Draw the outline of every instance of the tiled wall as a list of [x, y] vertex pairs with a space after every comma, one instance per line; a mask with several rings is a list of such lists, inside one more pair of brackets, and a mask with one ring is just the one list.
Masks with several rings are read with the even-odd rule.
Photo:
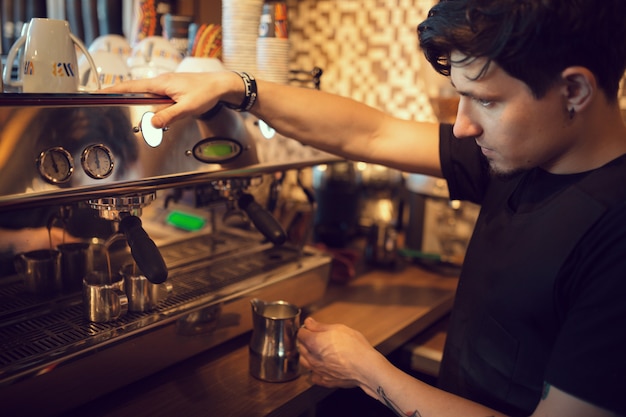
[[[425, 18], [429, 9], [437, 0], [286, 0], [289, 8], [292, 69], [307, 69], [317, 66], [323, 68], [322, 89], [353, 98], [403, 118], [435, 120], [417, 73], [419, 66], [416, 32], [417, 24]], [[626, 90], [623, 79], [620, 97], [620, 104], [626, 121]]]
[[327, 91], [350, 97], [402, 118], [430, 120], [434, 119], [428, 100], [424, 94], [417, 72], [419, 65], [416, 27], [425, 17], [434, 0], [287, 0], [289, 13], [292, 69], [310, 69], [317, 66], [323, 69], [321, 88]]

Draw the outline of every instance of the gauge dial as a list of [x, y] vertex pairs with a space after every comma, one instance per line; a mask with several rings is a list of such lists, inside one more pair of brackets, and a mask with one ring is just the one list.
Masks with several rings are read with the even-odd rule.
[[81, 161], [84, 170], [89, 177], [96, 179], [100, 179], [107, 178], [112, 173], [114, 166], [114, 162], [112, 153], [105, 145], [99, 144], [91, 145], [84, 150], [82, 154]]
[[37, 160], [37, 166], [42, 177], [47, 181], [53, 184], [63, 183], [68, 181], [73, 173], [74, 165], [73, 159], [70, 153], [61, 147], [55, 147], [44, 151], [40, 154]]

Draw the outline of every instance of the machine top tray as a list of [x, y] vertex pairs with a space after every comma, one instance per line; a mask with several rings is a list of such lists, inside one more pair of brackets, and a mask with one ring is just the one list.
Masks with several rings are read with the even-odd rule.
[[169, 104], [174, 103], [170, 98], [151, 94], [113, 94], [83, 92], [79, 93], [6, 93], [0, 94], [0, 106], [9, 106], [13, 107], [30, 106], [66, 106], [79, 107], [89, 105], [138, 105]]

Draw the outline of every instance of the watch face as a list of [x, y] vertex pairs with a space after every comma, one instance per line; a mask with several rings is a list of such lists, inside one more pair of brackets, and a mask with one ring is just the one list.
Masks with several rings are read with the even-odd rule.
[[112, 173], [114, 166], [113, 156], [110, 150], [105, 145], [99, 144], [88, 146], [84, 151], [83, 150], [81, 161], [85, 173], [92, 178], [99, 179], [107, 178]]
[[66, 150], [60, 147], [55, 147], [44, 151], [40, 154], [37, 160], [37, 165], [41, 176], [50, 183], [55, 184], [67, 182], [70, 178], [73, 172], [74, 166], [73, 159], [70, 153]]

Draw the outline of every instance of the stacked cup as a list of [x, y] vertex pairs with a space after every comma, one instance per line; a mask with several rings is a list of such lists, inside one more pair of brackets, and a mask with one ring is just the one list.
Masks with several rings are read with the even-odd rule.
[[131, 55], [127, 60], [127, 64], [130, 70], [132, 79], [153, 78], [163, 73], [174, 72], [184, 57], [168, 40], [161, 36], [151, 36], [145, 38], [134, 46], [132, 50]]
[[222, 0], [222, 51], [223, 61], [226, 67], [231, 70], [244, 71], [256, 73], [256, 41], [259, 21], [264, 1], [262, 0]]
[[266, 80], [284, 84], [288, 83], [289, 75], [289, 56], [290, 48], [287, 31], [287, 7], [285, 2], [271, 2], [264, 4], [260, 20], [256, 47], [258, 76]]
[[81, 55], [78, 60], [80, 80], [81, 86], [88, 91], [93, 91], [97, 89], [97, 79], [100, 80], [101, 87], [107, 87], [131, 78], [130, 70], [127, 64], [127, 60], [131, 53], [132, 49], [129, 42], [124, 36], [116, 34], [108, 34], [97, 37], [89, 46], [88, 51], [96, 64], [97, 74], [92, 71], [85, 55]]

